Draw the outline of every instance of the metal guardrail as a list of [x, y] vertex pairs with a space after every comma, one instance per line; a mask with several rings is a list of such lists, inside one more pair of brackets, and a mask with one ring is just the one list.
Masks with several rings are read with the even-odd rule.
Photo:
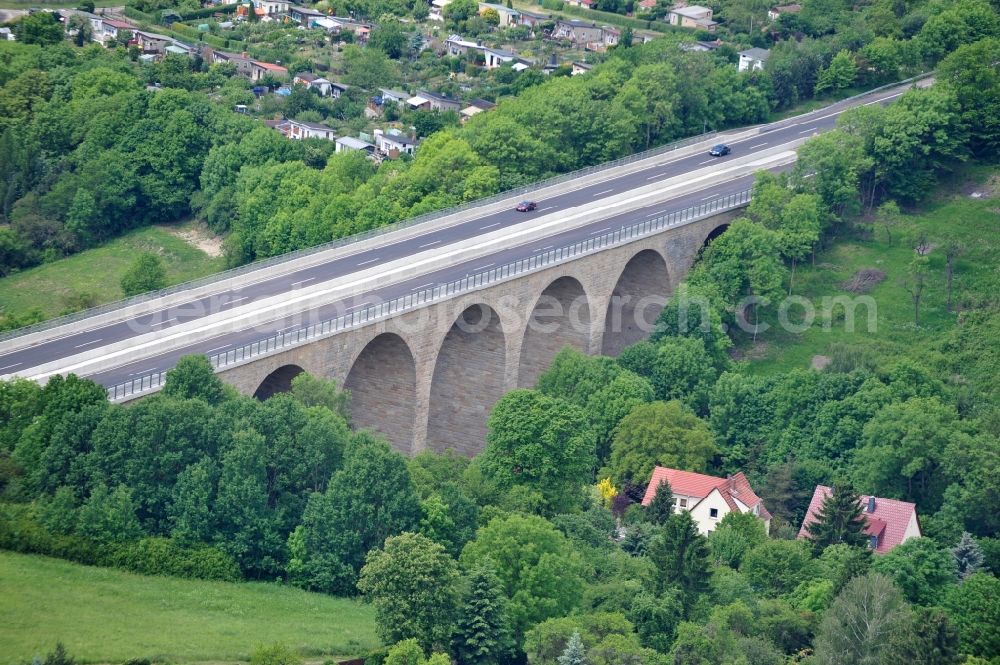
[[[499, 282], [628, 242], [660, 231], [666, 228], [691, 222], [745, 205], [751, 200], [752, 190], [744, 190], [709, 202], [642, 221], [599, 236], [551, 250], [537, 255], [407, 295], [373, 306], [286, 333], [281, 333], [223, 353], [210, 356], [210, 362], [216, 371], [237, 364], [369, 323]], [[165, 381], [167, 372], [158, 372], [107, 388], [109, 401], [117, 401], [143, 394], [160, 388]]]
[[181, 283], [173, 286], [80, 311], [0, 334], [0, 342], [21, 336], [49, 329], [122, 308], [213, 283], [332, 249], [338, 248], [452, 215], [467, 210], [495, 203], [512, 197], [521, 196], [587, 175], [614, 168], [671, 152], [708, 139], [717, 135], [715, 131], [683, 139], [615, 160], [565, 173], [525, 186], [506, 190], [490, 196], [461, 204], [447, 209], [431, 212], [315, 246], [263, 259], [202, 278]]

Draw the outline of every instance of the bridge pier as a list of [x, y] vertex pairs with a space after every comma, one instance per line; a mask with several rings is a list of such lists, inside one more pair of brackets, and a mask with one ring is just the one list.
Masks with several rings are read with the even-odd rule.
[[531, 387], [564, 344], [591, 354], [617, 355], [626, 346], [646, 337], [661, 308], [710, 236], [739, 213], [727, 212], [528, 274], [383, 320], [222, 370], [218, 376], [245, 394], [254, 394], [264, 386], [279, 386], [279, 373], [292, 364], [314, 375], [335, 380], [352, 392], [352, 425], [377, 431], [402, 453], [450, 449], [471, 456], [484, 446], [488, 413], [501, 394], [517, 387]]

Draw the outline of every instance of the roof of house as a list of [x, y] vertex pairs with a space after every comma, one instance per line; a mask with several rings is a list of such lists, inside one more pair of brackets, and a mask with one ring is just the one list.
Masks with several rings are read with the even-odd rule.
[[522, 71], [531, 67], [527, 63], [518, 61], [512, 65], [512, 69], [516, 71]]
[[771, 9], [772, 12], [780, 14], [785, 13], [797, 13], [801, 11], [802, 7], [800, 4], [790, 4], [788, 5], [776, 6]]
[[644, 8], [654, 8], [657, 4], [657, 0], [641, 0], [638, 4], [639, 7]]
[[425, 98], [421, 96], [414, 96], [406, 100], [407, 103], [413, 106], [420, 106], [424, 104], [429, 103], [430, 100]]
[[284, 67], [276, 64], [259, 61], [254, 60], [253, 63], [258, 66], [267, 70], [287, 74], [288, 70]]
[[707, 14], [711, 14], [712, 10], [706, 7], [697, 5], [691, 5], [684, 7], [679, 7], [671, 9], [670, 12], [678, 15], [696, 19], [701, 18]]
[[329, 126], [317, 123], [290, 119], [287, 121], [291, 124], [297, 125], [311, 129], [321, 131], [333, 131], [333, 129]]
[[124, 21], [113, 19], [109, 19], [105, 18], [101, 20], [103, 23], [108, 25], [117, 29], [129, 29], [136, 30], [137, 27]]
[[521, 15], [540, 20], [549, 19], [550, 15], [537, 12], [524, 10], [520, 10]]
[[317, 10], [304, 7], [300, 6], [293, 5], [289, 8], [302, 14], [307, 15], [324, 16], [323, 12]]
[[579, 19], [558, 19], [557, 24], [569, 25], [574, 28], [597, 28], [596, 23], [586, 21]]
[[353, 137], [341, 137], [336, 139], [336, 143], [358, 150], [363, 150], [367, 148], [373, 147], [372, 144]]
[[395, 99], [404, 100], [409, 97], [408, 93], [396, 90], [381, 88], [379, 88], [383, 98], [391, 98]]
[[182, 55], [189, 55], [189, 49], [183, 47], [176, 44], [172, 44], [166, 47], [165, 46], [165, 51], [175, 54]]
[[492, 8], [496, 10], [501, 13], [510, 13], [516, 15], [520, 13], [517, 9], [509, 8], [503, 5], [490, 3], [486, 2], [479, 2], [480, 9], [487, 8]]
[[499, 48], [486, 47], [483, 49], [485, 52], [489, 52], [499, 57], [504, 58], [514, 58], [518, 55], [511, 51]]
[[757, 47], [753, 47], [739, 52], [739, 55], [756, 60], [763, 61], [767, 60], [770, 54], [770, 50]]
[[419, 144], [419, 139], [412, 139], [404, 135], [384, 134], [382, 136], [383, 140], [391, 141], [403, 145], [413, 145], [415, 146]]
[[468, 102], [468, 107], [474, 107], [478, 108], [482, 110], [488, 110], [493, 109], [496, 105], [495, 103], [485, 100], [476, 98], [478, 99], [473, 99]]
[[164, 41], [174, 41], [171, 37], [164, 35], [147, 31], [137, 30], [136, 33], [140, 36], [152, 39]]
[[[915, 504], [899, 500], [862, 495], [859, 500], [864, 510], [863, 515], [867, 522], [866, 533], [870, 536], [878, 536], [875, 552], [880, 554], [885, 553], [902, 543], [910, 521], [916, 514]], [[797, 537], [805, 539], [808, 535], [808, 525], [814, 522], [823, 502], [833, 492], [829, 486], [817, 485]], [[868, 512], [869, 501], [874, 497], [874, 512]]]
[[649, 506], [660, 484], [664, 479], [669, 483], [673, 494], [696, 498], [700, 501], [717, 489], [731, 510], [739, 510], [736, 500], [751, 510], [759, 505], [759, 516], [763, 519], [770, 519], [771, 515], [764, 506], [762, 501], [753, 491], [745, 475], [741, 472], [722, 478], [686, 471], [656, 466], [653, 472], [642, 503]]

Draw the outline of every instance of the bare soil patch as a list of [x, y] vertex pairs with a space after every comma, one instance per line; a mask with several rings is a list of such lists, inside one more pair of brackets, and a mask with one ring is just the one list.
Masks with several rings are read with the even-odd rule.
[[885, 279], [885, 272], [880, 270], [867, 268], [858, 271], [849, 281], [844, 284], [844, 288], [853, 293], [867, 293]]
[[767, 349], [767, 343], [763, 341], [757, 341], [747, 348], [730, 348], [729, 353], [730, 357], [736, 361], [746, 361], [763, 359], [766, 355]]
[[222, 238], [213, 234], [204, 224], [194, 222], [180, 226], [161, 226], [166, 231], [180, 238], [214, 258], [221, 257], [223, 253], [222, 244]]
[[829, 356], [821, 355], [814, 355], [811, 359], [811, 366], [813, 370], [821, 371], [827, 367], [833, 359]]

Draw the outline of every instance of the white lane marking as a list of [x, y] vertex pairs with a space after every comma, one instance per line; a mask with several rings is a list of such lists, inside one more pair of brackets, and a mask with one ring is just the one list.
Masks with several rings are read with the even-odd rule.
[[906, 91], [898, 93], [893, 95], [865, 103], [864, 106], [870, 105], [882, 102], [903, 95]]
[[176, 316], [171, 318], [160, 322], [154, 323], [147, 324], [150, 328], [160, 326], [176, 320]]
[[103, 341], [99, 338], [76, 346], [73, 348], [80, 348], [94, 344], [99, 343], [97, 342]]
[[548, 206], [538, 210], [538, 212], [540, 212], [554, 208], [556, 206]]
[[591, 232], [590, 235], [595, 235], [603, 233], [607, 231], [611, 230], [611, 227], [606, 228]]
[[613, 188], [609, 189], [598, 192], [592, 195], [592, 197], [597, 197], [611, 192], [614, 191]]
[[4, 367], [0, 368], [0, 371], [12, 368], [24, 364], [19, 362], [19, 363], [12, 364]]
[[495, 265], [495, 263], [491, 263], [479, 267], [473, 268], [473, 271], [477, 271], [485, 269]]
[[372, 263], [378, 260], [378, 257], [377, 257], [370, 260], [358, 263], [359, 264], [356, 265], [361, 266]]
[[666, 174], [657, 174], [646, 178], [646, 180], [652, 180], [661, 178]]
[[416, 291], [421, 290], [435, 285], [435, 282], [431, 282], [420, 286], [415, 287], [411, 290]]
[[663, 214], [659, 211], [648, 214], [646, 217], [653, 217], [661, 214]]
[[419, 246], [419, 248], [423, 248], [432, 246], [440, 243], [442, 241], [440, 240], [436, 240]]
[[767, 141], [766, 143], [763, 143], [752, 146], [749, 147], [749, 150], [753, 150], [768, 145]]
[[[250, 327], [264, 323], [269, 315], [285, 317], [288, 308], [299, 303], [314, 302], [318, 297], [345, 293], [366, 283], [366, 279], [356, 278], [352, 281], [329, 286], [313, 293], [283, 296], [278, 300], [273, 298], [248, 312], [232, 317], [223, 322], [197, 323], [192, 326], [177, 326], [177, 331], [152, 338], [131, 340], [128, 347], [110, 350], [99, 358], [74, 358], [66, 365], [33, 373], [25, 378], [36, 380], [47, 378], [56, 373], [82, 373], [98, 362], [105, 364], [113, 360], [145, 350], [162, 348], [167, 344], [225, 327], [231, 331], [236, 324]], [[559, 230], [575, 220], [603, 212], [619, 212], [623, 203], [629, 203], [635, 208], [641, 208], [644, 202], [662, 197], [681, 187], [691, 187], [700, 183], [718, 182], [719, 177], [738, 171], [755, 170], [761, 167], [768, 167], [793, 162], [796, 155], [793, 148], [802, 140], [795, 139], [773, 147], [783, 150], [745, 163], [724, 162], [716, 169], [706, 169], [704, 173], [689, 176], [681, 183], [670, 184], [653, 192], [645, 192], [632, 196], [625, 202], [619, 200], [609, 203], [596, 202], [580, 212], [568, 212], [566, 216], [549, 221], [539, 220], [534, 224], [515, 226], [505, 240], [516, 241], [519, 236], [536, 233], [541, 229]], [[402, 270], [411, 271], [416, 268], [426, 268], [461, 252], [495, 250], [496, 239], [485, 239], [464, 249], [454, 249], [433, 257], [411, 261], [402, 267], [395, 267], [387, 272], [386, 277]], [[732, 180], [746, 177], [744, 172]]]
[[814, 132], [818, 130], [818, 128], [817, 127], [813, 127], [799, 132], [799, 134], [804, 134]]
[[276, 331], [276, 333], [281, 333], [285, 331], [300, 327], [297, 323], [296, 325], [289, 326], [284, 328], [282, 328]]
[[130, 373], [126, 376], [142, 375], [144, 376], [157, 371], [157, 367], [153, 367], [148, 369]]
[[316, 279], [316, 277], [311, 277], [295, 282], [294, 282], [290, 285], [293, 287], [299, 286], [297, 285], [303, 284]]
[[706, 160], [702, 162], [701, 162], [697, 165], [699, 166], [710, 163], [715, 161], [717, 160], [713, 158], [713, 159]]
[[226, 348], [230, 345], [227, 344], [222, 346], [211, 349], [205, 352], [206, 354], [210, 354], [216, 351], [218, 351]]
[[712, 198], [716, 198], [717, 196], [718, 195], [714, 193], [710, 195], [702, 198], [699, 200], [704, 201], [705, 201]]
[[242, 297], [234, 299], [228, 301], [222, 305], [224, 307], [228, 305], [232, 305], [243, 300], [247, 300], [247, 297]]
[[548, 250], [555, 246], [553, 245], [549, 245], [544, 247], [533, 250], [533, 252], [538, 252]]
[[480, 230], [483, 230], [491, 228], [500, 225], [500, 221], [495, 223], [491, 224], [480, 228]]

